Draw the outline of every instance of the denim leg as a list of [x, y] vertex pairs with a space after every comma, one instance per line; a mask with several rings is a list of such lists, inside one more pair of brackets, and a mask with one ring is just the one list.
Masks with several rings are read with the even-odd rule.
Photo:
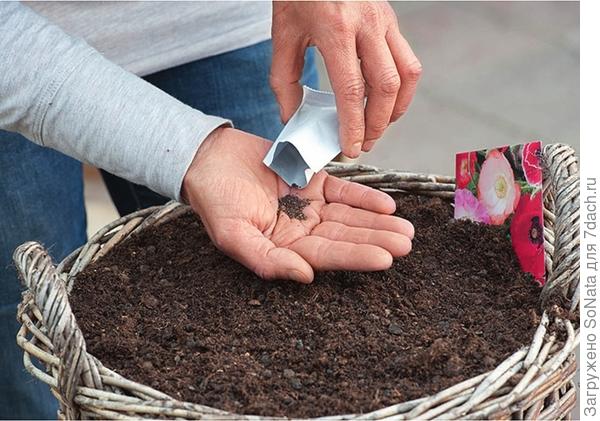
[[[269, 76], [272, 54], [272, 45], [270, 40], [248, 47], [189, 63], [149, 75], [144, 79], [183, 102], [208, 114], [217, 115], [230, 119], [237, 128], [271, 140], [275, 139], [283, 127], [279, 115], [279, 108], [269, 85]], [[101, 172], [112, 199], [120, 214], [124, 215], [148, 206], [165, 203], [167, 199], [142, 186], [134, 184], [105, 172]], [[318, 89], [318, 78], [314, 48], [309, 48], [306, 52], [302, 83]]]
[[23, 367], [22, 351], [16, 344], [16, 333], [18, 329], [16, 310], [22, 290], [12, 262], [12, 253], [17, 246], [28, 240], [37, 240], [48, 248], [55, 263], [86, 241], [86, 221], [83, 195], [82, 164], [55, 151], [37, 146], [19, 135], [0, 130], [0, 419], [56, 419], [57, 403], [46, 385], [34, 379]]

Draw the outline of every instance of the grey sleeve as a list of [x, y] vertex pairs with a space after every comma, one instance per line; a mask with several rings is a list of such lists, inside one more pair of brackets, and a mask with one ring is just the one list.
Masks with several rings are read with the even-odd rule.
[[231, 122], [221, 118], [207, 115], [186, 105], [109, 61], [82, 40], [70, 36], [25, 6], [16, 2], [0, 3], [0, 128], [20, 133], [35, 143], [55, 149], [79, 160], [90, 163], [131, 181], [142, 184], [163, 195], [179, 200], [183, 178], [200, 144], [214, 128]]

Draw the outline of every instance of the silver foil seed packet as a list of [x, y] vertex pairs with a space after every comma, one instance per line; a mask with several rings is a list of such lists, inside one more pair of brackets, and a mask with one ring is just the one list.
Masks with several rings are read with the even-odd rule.
[[315, 90], [304, 85], [302, 102], [297, 110], [288, 122], [267, 153], [263, 162], [283, 179], [290, 187], [303, 188], [307, 186], [314, 174], [323, 169], [325, 165], [341, 152], [339, 141], [337, 112], [334, 93]]

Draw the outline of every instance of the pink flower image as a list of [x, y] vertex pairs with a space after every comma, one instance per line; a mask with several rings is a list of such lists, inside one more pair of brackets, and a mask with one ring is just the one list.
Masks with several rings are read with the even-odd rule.
[[477, 222], [489, 224], [490, 222], [490, 218], [485, 207], [481, 204], [469, 189], [457, 189], [455, 192], [455, 200], [454, 219], [468, 219]]
[[522, 165], [526, 180], [530, 185], [539, 186], [542, 184], [541, 152], [541, 141], [535, 141], [525, 144], [522, 150]]
[[519, 201], [520, 195], [520, 187], [515, 181], [514, 174], [510, 164], [504, 155], [495, 149], [489, 152], [486, 159], [481, 167], [477, 188], [478, 196], [480, 201], [486, 209], [489, 215], [491, 223], [495, 225], [500, 225], [504, 223], [508, 216], [512, 214]]
[[542, 194], [539, 190], [535, 195], [523, 195], [520, 200], [511, 223], [510, 230], [512, 244], [521, 266], [524, 271], [532, 274], [540, 283], [544, 283], [545, 266], [544, 263], [544, 240], [543, 217]]
[[476, 171], [475, 165], [477, 160], [477, 156], [476, 152], [464, 153], [456, 154], [456, 166], [455, 170], [456, 178], [456, 184], [457, 188], [462, 189], [466, 188], [469, 183], [471, 182], [472, 178]]

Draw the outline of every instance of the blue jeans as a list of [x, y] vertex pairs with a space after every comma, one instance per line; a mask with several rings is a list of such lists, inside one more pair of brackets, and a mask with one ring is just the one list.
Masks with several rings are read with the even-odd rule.
[[86, 222], [83, 198], [83, 183], [80, 163], [55, 151], [38, 146], [14, 133], [0, 131], [0, 419], [13, 418], [17, 419], [26, 418], [33, 419], [56, 418], [57, 403], [46, 385], [36, 380], [24, 369], [21, 350], [16, 344], [16, 333], [18, 329], [16, 310], [21, 290], [11, 258], [13, 250], [22, 243], [29, 240], [36, 240], [46, 245], [55, 261], [63, 259], [71, 250], [86, 242]]
[[[57, 404], [46, 385], [34, 379], [23, 367], [21, 349], [17, 347], [15, 337], [17, 331], [16, 310], [21, 290], [11, 259], [13, 250], [20, 244], [29, 240], [36, 240], [46, 245], [56, 262], [86, 241], [86, 222], [83, 195], [82, 169], [80, 163], [57, 152], [37, 146], [19, 135], [0, 130], [0, 419], [56, 419]], [[268, 76], [271, 59], [271, 42], [267, 41], [256, 45], [173, 68], [148, 76], [146, 80], [193, 107], [210, 114], [219, 115], [231, 119], [237, 128], [271, 139], [281, 131], [278, 107], [268, 85]], [[144, 188], [107, 174], [108, 185], [120, 211], [144, 207], [167, 200]], [[313, 51], [308, 51], [303, 83], [316, 87], [317, 77]]]

